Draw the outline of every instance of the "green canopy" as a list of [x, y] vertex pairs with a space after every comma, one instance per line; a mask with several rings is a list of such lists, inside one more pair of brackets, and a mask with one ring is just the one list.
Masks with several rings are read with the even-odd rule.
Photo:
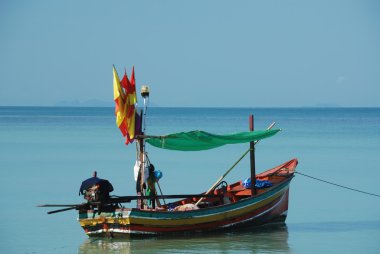
[[190, 151], [197, 151], [210, 149], [222, 146], [227, 144], [248, 143], [246, 142], [257, 141], [266, 138], [270, 137], [276, 134], [281, 129], [276, 129], [274, 130], [270, 130], [242, 132], [238, 133], [223, 135], [217, 135], [202, 131], [197, 131], [183, 132], [157, 137], [151, 137], [146, 139], [146, 142], [153, 146], [160, 148], [173, 150]]

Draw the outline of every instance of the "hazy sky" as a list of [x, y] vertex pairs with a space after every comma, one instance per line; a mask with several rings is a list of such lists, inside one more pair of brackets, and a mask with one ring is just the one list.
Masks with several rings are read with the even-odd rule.
[[175, 0], [129, 1], [59, 0], [34, 1], [0, 0], [0, 105], [51, 106], [63, 101], [86, 101], [96, 99], [112, 104], [113, 97], [112, 78], [112, 67], [114, 63], [121, 77], [125, 67], [129, 74], [134, 64], [138, 89], [144, 84], [149, 84], [151, 91], [151, 102], [161, 106], [259, 107], [277, 106], [284, 107], [327, 105], [352, 106], [380, 106], [380, 1], [357, 0], [275, 1], [266, 0], [228, 1], [217, 0], [183, 1]]

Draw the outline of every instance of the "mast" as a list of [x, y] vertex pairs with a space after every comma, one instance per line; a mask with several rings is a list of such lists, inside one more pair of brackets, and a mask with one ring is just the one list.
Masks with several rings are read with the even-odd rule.
[[[251, 184], [251, 196], [254, 196], [256, 193], [255, 182], [256, 184], [255, 163], [255, 143], [256, 142], [252, 141], [250, 143], [250, 166]], [[251, 114], [249, 117], [249, 127], [250, 131], [254, 131], [254, 116]]]
[[[145, 147], [145, 143], [144, 145], [145, 140], [143, 138], [139, 138], [138, 140], [139, 144], [139, 154], [140, 166], [139, 170], [140, 178], [140, 182], [138, 183], [140, 187], [139, 186], [140, 191], [140, 195], [144, 196], [144, 193], [143, 188], [145, 176], [144, 173], [145, 163], [144, 159]], [[138, 205], [140, 205], [140, 208], [143, 209], [144, 207], [144, 203], [142, 199], [139, 199], [138, 201]], [[140, 121], [141, 127], [143, 123], [143, 110], [140, 111], [141, 116]], [[144, 133], [145, 132], [140, 133], [143, 135]]]
[[[143, 136], [145, 134], [146, 128], [146, 115], [147, 107], [149, 96], [149, 87], [147, 86], [142, 86], [141, 89], [141, 95], [143, 98], [144, 103], [144, 107], [141, 111], [141, 119], [140, 117], [141, 123], [140, 122], [142, 131], [141, 135]], [[141, 176], [140, 183], [142, 194], [143, 192], [143, 187], [145, 180], [145, 164], [146, 160], [145, 151], [145, 139], [143, 138], [139, 138], [139, 147], [140, 145], [139, 154], [139, 158], [141, 162], [140, 172]], [[141, 201], [141, 209], [143, 209], [144, 208], [144, 204], [143, 200], [139, 200]]]

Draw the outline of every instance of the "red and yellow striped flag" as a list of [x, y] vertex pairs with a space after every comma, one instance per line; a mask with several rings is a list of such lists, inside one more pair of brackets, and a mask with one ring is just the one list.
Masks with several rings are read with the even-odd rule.
[[126, 144], [132, 143], [134, 139], [135, 135], [135, 105], [137, 102], [135, 83], [134, 76], [134, 68], [131, 77], [131, 83], [128, 78], [125, 72], [123, 79], [120, 81], [114, 66], [113, 69], [113, 79], [114, 97], [115, 105], [116, 123], [123, 135], [126, 139]]

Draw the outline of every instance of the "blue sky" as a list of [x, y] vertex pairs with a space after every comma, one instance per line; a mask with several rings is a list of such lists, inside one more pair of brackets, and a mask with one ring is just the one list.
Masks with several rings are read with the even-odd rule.
[[147, 83], [151, 90], [151, 103], [162, 106], [257, 107], [287, 107], [336, 105], [350, 107], [380, 107], [380, 1], [351, 0], [333, 1], [263, 1], [215, 1], [207, 0], [180, 1], [176, 0], [150, 1], [75, 1], [69, 0], [23, 1], [1, 0], [0, 8], [0, 105], [51, 106], [63, 102], [78, 101], [84, 104], [90, 100], [100, 100], [112, 106], [112, 65], [114, 64], [121, 76], [125, 67], [129, 73], [135, 65], [137, 87]]

